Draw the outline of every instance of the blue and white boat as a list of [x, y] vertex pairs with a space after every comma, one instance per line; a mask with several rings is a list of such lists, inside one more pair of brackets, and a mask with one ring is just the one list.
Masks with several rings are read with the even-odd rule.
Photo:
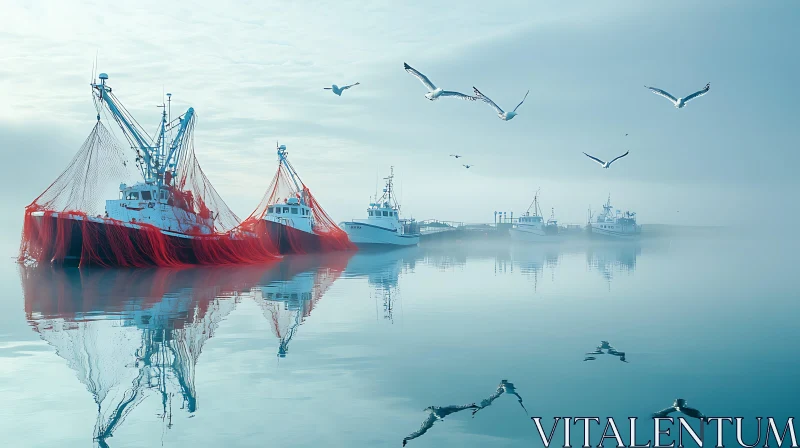
[[415, 220], [400, 219], [400, 208], [393, 195], [393, 167], [390, 176], [386, 178], [386, 185], [383, 191], [383, 195], [375, 201], [370, 203], [367, 212], [367, 219], [357, 219], [340, 223], [339, 226], [345, 231], [352, 242], [358, 246], [410, 246], [417, 245], [420, 238], [419, 227]]
[[[554, 216], [554, 211], [551, 210], [551, 215], [549, 219], [545, 221], [540, 209], [538, 201], [538, 191], [533, 201], [524, 215], [518, 219], [516, 223], [509, 230], [510, 235], [513, 240], [528, 242], [532, 242], [561, 241], [560, 237], [558, 223]], [[531, 214], [531, 208], [533, 208], [533, 214]]]
[[603, 207], [603, 211], [594, 221], [590, 221], [588, 226], [591, 236], [616, 239], [631, 239], [638, 238], [641, 233], [641, 226], [637, 225], [635, 212], [615, 210], [611, 204], [609, 195], [607, 202]]

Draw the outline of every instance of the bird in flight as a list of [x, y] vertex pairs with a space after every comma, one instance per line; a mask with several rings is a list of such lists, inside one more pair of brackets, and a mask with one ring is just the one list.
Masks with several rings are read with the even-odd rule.
[[332, 90], [332, 92], [338, 96], [342, 96], [341, 95], [343, 91], [355, 86], [360, 85], [360, 82], [357, 82], [353, 84], [340, 87], [335, 84], [334, 84], [330, 87], [326, 87], [323, 89], [328, 90]]
[[603, 167], [603, 168], [608, 169], [613, 162], [629, 154], [629, 151], [626, 151], [626, 153], [615, 158], [608, 162], [605, 162], [599, 159], [584, 152], [585, 155], [595, 161]]
[[426, 98], [432, 101], [437, 99], [440, 97], [452, 97], [459, 98], [475, 102], [476, 98], [459, 92], [445, 90], [438, 88], [424, 75], [404, 62], [404, 69], [409, 73], [418, 78], [429, 91], [425, 95]]
[[475, 165], [473, 165], [465, 164], [461, 165], [468, 169], [472, 167], [473, 166]]
[[449, 156], [454, 157], [457, 159], [461, 157], [463, 157], [463, 156], [455, 154], [452, 154]]
[[675, 98], [674, 96], [667, 92], [658, 88], [645, 86], [654, 93], [665, 98], [669, 100], [674, 104], [675, 108], [682, 108], [690, 101], [707, 93], [710, 89], [710, 83], [707, 83], [704, 88], [684, 98]]
[[503, 111], [500, 107], [489, 98], [480, 92], [477, 88], [473, 86], [474, 94], [475, 92], [476, 97], [482, 100], [491, 106], [497, 112], [498, 116], [501, 120], [508, 121], [512, 119], [517, 115], [516, 111], [523, 103], [527, 97], [529, 90], [526, 93], [522, 101], [515, 107], [513, 111], [507, 112]]

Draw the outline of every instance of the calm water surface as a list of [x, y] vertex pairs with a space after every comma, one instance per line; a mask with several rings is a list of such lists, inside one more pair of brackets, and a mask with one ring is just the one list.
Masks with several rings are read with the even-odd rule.
[[[4, 296], [0, 308], [0, 429], [5, 446], [26, 447], [66, 446], [165, 447], [204, 446], [397, 447], [428, 420], [427, 406], [484, 405], [473, 417], [471, 409], [455, 412], [409, 442], [408, 447], [529, 447], [542, 445], [529, 416], [540, 416], [549, 425], [553, 416], [646, 417], [681, 397], [710, 416], [796, 416], [800, 400], [797, 320], [799, 312], [795, 242], [724, 238], [675, 237], [620, 244], [577, 242], [559, 246], [519, 246], [461, 242], [382, 252], [289, 257], [270, 266], [175, 270], [109, 270], [19, 269], [11, 262], [1, 268]], [[604, 340], [626, 356], [608, 354], [588, 355]], [[511, 393], [496, 394], [501, 379], [513, 383], [525, 409]], [[573, 445], [581, 446], [582, 431], [574, 427]], [[602, 427], [593, 429], [592, 444], [598, 443]], [[744, 434], [755, 435], [755, 419]], [[652, 438], [650, 423], [641, 441]]]

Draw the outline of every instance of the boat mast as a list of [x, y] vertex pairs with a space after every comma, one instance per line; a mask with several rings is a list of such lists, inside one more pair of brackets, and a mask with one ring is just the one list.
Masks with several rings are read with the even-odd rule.
[[530, 216], [530, 210], [533, 206], [534, 208], [534, 216], [539, 216], [539, 211], [538, 213], [539, 208], [538, 201], [538, 196], [540, 189], [540, 188], [536, 191], [534, 199], [530, 205], [529, 206], [526, 212], [526, 216]]
[[287, 157], [288, 153], [285, 145], [279, 145], [276, 141], [277, 152], [279, 159], [279, 164], [282, 164], [286, 169], [296, 189], [300, 193], [301, 197], [300, 200], [303, 205], [307, 206], [305, 189], [300, 187], [303, 183], [298, 174], [290, 164]]
[[386, 198], [385, 203], [390, 207], [394, 206], [398, 210], [400, 208], [395, 199], [394, 201], [392, 196], [393, 182], [393, 165], [390, 168], [390, 176], [384, 178], [386, 181], [386, 186], [383, 191]]
[[[185, 144], [186, 132], [194, 117], [194, 109], [190, 107], [187, 112], [169, 123], [168, 118], [168, 109], [165, 104], [159, 105], [162, 109], [162, 116], [157, 133], [158, 138], [154, 139], [148, 135], [112, 93], [112, 88], [105, 84], [109, 76], [105, 73], [99, 73], [100, 83], [90, 83], [96, 96], [98, 110], [97, 119], [100, 120], [99, 108], [101, 104], [105, 104], [131, 145], [137, 152], [137, 164], [146, 183], [161, 186], [166, 185], [165, 174], [170, 170], [173, 179], [175, 176], [174, 169], [179, 163]], [[167, 146], [167, 133], [175, 128], [179, 128], [171, 143]], [[171, 107], [171, 94], [167, 94], [169, 99]]]

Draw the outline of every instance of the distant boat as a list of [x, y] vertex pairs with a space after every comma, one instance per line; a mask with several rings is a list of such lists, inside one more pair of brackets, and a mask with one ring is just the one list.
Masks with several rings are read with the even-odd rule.
[[338, 224], [348, 235], [351, 241], [358, 246], [384, 245], [389, 246], [410, 246], [418, 244], [420, 237], [418, 224], [413, 220], [400, 219], [400, 207], [393, 196], [393, 167], [390, 176], [386, 178], [386, 185], [383, 191], [383, 195], [375, 201], [371, 202], [367, 211], [367, 219], [357, 219]]
[[[533, 201], [524, 215], [520, 217], [509, 231], [511, 238], [515, 240], [533, 242], [556, 241], [560, 239], [558, 222], [554, 217], [554, 212], [551, 212], [551, 217], [545, 222], [538, 204], [538, 191]], [[533, 208], [533, 214], [530, 213]]]
[[635, 212], [614, 210], [611, 204], [609, 195], [607, 202], [603, 207], [603, 212], [593, 221], [589, 222], [588, 229], [591, 235], [605, 238], [624, 239], [629, 239], [638, 238], [641, 233], [641, 226], [637, 225]]

